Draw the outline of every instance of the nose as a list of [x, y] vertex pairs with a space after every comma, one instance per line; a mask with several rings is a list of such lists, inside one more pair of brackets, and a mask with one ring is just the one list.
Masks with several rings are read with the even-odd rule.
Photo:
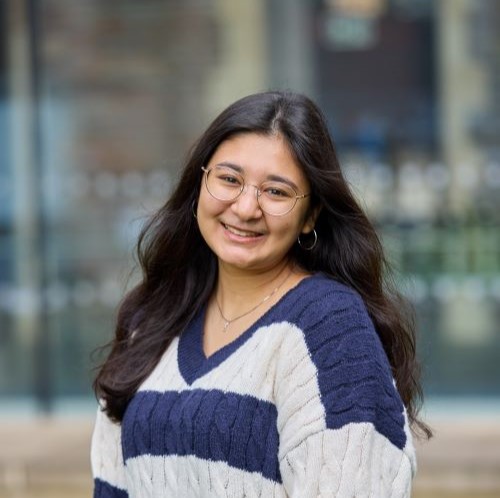
[[243, 190], [236, 200], [232, 203], [232, 208], [237, 215], [242, 219], [253, 219], [262, 216], [262, 212], [258, 200], [259, 190], [257, 186], [246, 184]]

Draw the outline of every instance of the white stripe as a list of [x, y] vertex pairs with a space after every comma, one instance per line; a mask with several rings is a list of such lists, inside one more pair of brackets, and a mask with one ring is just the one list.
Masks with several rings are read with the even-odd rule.
[[179, 337], [175, 337], [170, 346], [164, 354], [152, 373], [139, 388], [139, 390], [143, 390], [163, 392], [168, 391], [182, 391], [189, 389], [189, 385], [184, 380], [179, 370], [177, 357], [178, 353]]
[[405, 498], [410, 497], [410, 490], [412, 470], [411, 462], [407, 455], [374, 429], [374, 425], [367, 423], [355, 423], [334, 430], [330, 429], [311, 436], [282, 459], [281, 468], [283, 482], [290, 496], [305, 498], [326, 497], [336, 497]]
[[[135, 498], [165, 497], [186, 498], [217, 498], [226, 497], [230, 498], [257, 497], [268, 498], [272, 497], [283, 498], [287, 496], [282, 485], [265, 478], [259, 473], [254, 473], [231, 467], [227, 463], [211, 461], [200, 459], [195, 456], [158, 456], [144, 455], [127, 460], [127, 468], [129, 475], [129, 494]], [[158, 494], [152, 494], [151, 485], [154, 481], [154, 489]]]
[[97, 415], [95, 427], [92, 438], [91, 453], [91, 459], [92, 473], [94, 478], [98, 478], [122, 490], [126, 489], [126, 482], [121, 447], [121, 427], [117, 424], [112, 423], [99, 407]]

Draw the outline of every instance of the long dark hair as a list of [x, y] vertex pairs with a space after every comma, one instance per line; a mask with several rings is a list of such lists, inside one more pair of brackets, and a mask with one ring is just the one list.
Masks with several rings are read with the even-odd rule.
[[142, 270], [142, 281], [126, 295], [119, 309], [114, 337], [109, 355], [99, 371], [94, 384], [96, 395], [105, 401], [105, 411], [114, 421], [121, 421], [128, 403], [140, 385], [151, 372], [172, 340], [181, 333], [213, 292], [217, 276], [216, 258], [201, 236], [193, 212], [201, 185], [201, 167], [207, 164], [221, 142], [239, 133], [279, 134], [284, 137], [296, 159], [303, 169], [311, 185], [311, 209], [321, 208], [315, 227], [320, 240], [314, 250], [304, 251], [297, 247], [291, 248], [291, 256], [298, 265], [311, 272], [324, 272], [354, 289], [362, 296], [390, 362], [398, 390], [406, 407], [411, 425], [430, 436], [431, 432], [417, 417], [422, 395], [416, 358], [414, 324], [403, 300], [390, 283], [388, 268], [380, 241], [372, 225], [354, 198], [343, 176], [325, 120], [317, 106], [304, 95], [288, 92], [265, 92], [246, 97], [232, 104], [217, 117], [195, 145], [189, 155], [180, 180], [172, 196], [147, 223], [140, 235], [137, 248], [138, 260]]

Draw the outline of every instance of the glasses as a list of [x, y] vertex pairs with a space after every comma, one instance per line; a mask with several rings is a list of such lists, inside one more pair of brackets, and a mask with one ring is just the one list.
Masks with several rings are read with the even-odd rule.
[[[296, 191], [288, 184], [278, 181], [267, 181], [258, 186], [248, 184], [256, 189], [257, 202], [264, 213], [274, 216], [283, 216], [290, 212], [295, 206], [298, 199], [303, 199], [311, 194], [306, 194], [298, 195]], [[227, 202], [233, 202], [244, 192], [246, 184], [244, 178], [238, 173], [231, 168], [220, 166], [216, 166], [212, 168], [201, 167], [205, 174], [205, 183], [207, 190], [211, 196], [220, 201]]]

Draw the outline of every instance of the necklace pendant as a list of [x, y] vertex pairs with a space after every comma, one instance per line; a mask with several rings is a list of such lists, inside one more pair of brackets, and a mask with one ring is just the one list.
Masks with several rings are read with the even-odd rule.
[[235, 317], [230, 320], [226, 319], [223, 313], [218, 300], [216, 296], [214, 297], [217, 308], [222, 319], [224, 323], [222, 332], [226, 333], [228, 328], [231, 323], [244, 317], [255, 311], [259, 307], [271, 298], [280, 288], [286, 281], [289, 277], [293, 270], [290, 270], [286, 277], [278, 286], [273, 289], [271, 293], [266, 296], [256, 305], [246, 312]]

